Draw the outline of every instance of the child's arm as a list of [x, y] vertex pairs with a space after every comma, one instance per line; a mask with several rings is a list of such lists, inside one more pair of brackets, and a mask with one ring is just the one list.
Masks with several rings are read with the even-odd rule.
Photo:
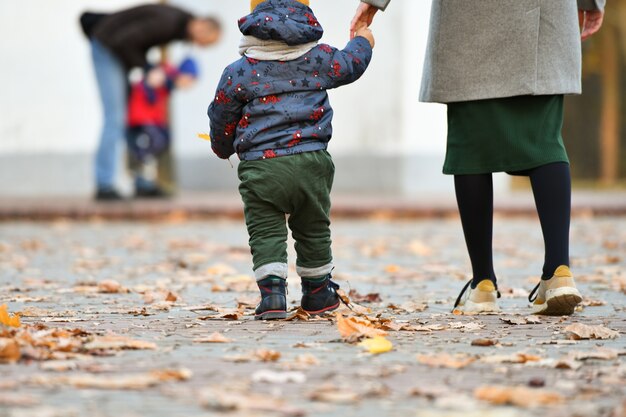
[[349, 42], [345, 49], [341, 50], [334, 49], [332, 57], [330, 59], [330, 68], [328, 74], [331, 84], [330, 88], [335, 88], [352, 83], [359, 79], [365, 72], [372, 58], [373, 47], [374, 39], [372, 34], [369, 31], [366, 38], [365, 33], [357, 34], [357, 36]]
[[231, 68], [227, 68], [224, 72], [217, 89], [214, 101], [209, 105], [208, 114], [210, 121], [210, 132], [212, 149], [217, 156], [222, 159], [227, 159], [235, 153], [234, 143], [237, 126], [241, 119], [242, 115], [243, 103], [238, 99], [239, 93], [237, 89], [242, 87], [234, 85], [233, 81], [234, 77]]

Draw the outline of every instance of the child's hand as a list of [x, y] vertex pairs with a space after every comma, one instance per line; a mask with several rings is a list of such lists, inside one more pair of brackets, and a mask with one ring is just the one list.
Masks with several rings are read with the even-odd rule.
[[372, 31], [367, 26], [363, 25], [362, 24], [355, 32], [355, 36], [360, 36], [366, 38], [369, 42], [372, 48], [376, 47], [375, 46], [375, 39]]

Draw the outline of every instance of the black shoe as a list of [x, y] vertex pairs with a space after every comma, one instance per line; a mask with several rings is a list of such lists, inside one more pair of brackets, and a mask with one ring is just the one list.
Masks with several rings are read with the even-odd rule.
[[113, 188], [108, 188], [104, 189], [98, 189], [95, 196], [95, 201], [106, 202], [112, 202], [123, 201], [124, 197], [120, 194]]
[[319, 315], [336, 309], [340, 306], [341, 299], [337, 292], [340, 286], [331, 280], [331, 276], [329, 273], [324, 280], [318, 282], [304, 279], [302, 279], [302, 295], [301, 308], [311, 315]]
[[287, 290], [287, 284], [286, 280], [275, 276], [270, 276], [258, 282], [257, 283], [261, 292], [262, 299], [255, 312], [255, 320], [274, 320], [287, 318], [287, 302], [286, 298]]
[[145, 188], [137, 188], [135, 192], [135, 198], [159, 199], [169, 198], [171, 195], [161, 188], [157, 186], [153, 187]]

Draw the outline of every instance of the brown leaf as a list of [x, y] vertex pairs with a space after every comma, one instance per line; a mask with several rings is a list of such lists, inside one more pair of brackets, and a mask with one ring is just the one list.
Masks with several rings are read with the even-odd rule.
[[216, 333], [213, 333], [207, 337], [203, 338], [197, 338], [192, 341], [195, 343], [231, 343], [233, 340], [226, 337], [222, 334], [218, 332], [214, 332]]
[[543, 390], [533, 389], [521, 386], [517, 387], [493, 386], [481, 386], [475, 390], [474, 395], [477, 399], [488, 402], [495, 405], [512, 405], [524, 408], [546, 405], [555, 405], [560, 404], [566, 400], [561, 394], [554, 392]]
[[541, 361], [541, 357], [524, 353], [516, 353], [511, 355], [496, 355], [488, 356], [481, 358], [481, 362], [488, 363], [497, 363], [495, 364], [505, 363], [524, 364], [528, 362], [536, 362]]
[[127, 293], [130, 291], [123, 287], [118, 281], [112, 280], [105, 280], [98, 283], [97, 287], [98, 293], [110, 294], [114, 294]]
[[285, 320], [287, 321], [307, 321], [311, 320], [312, 316], [301, 307], [297, 307], [299, 308], [290, 316]]
[[451, 322], [453, 323], [449, 323], [449, 328], [452, 329], [458, 329], [464, 331], [462, 332], [470, 331], [474, 331], [479, 330], [485, 327], [485, 325], [481, 323], [473, 322]]
[[382, 302], [382, 300], [379, 293], [370, 293], [363, 295], [359, 293], [355, 289], [351, 289], [348, 295], [351, 300], [358, 303], [378, 303]]
[[580, 323], [576, 323], [568, 326], [564, 329], [569, 339], [573, 340], [596, 339], [604, 340], [605, 339], [614, 339], [619, 337], [619, 332], [612, 330], [600, 325], [595, 326], [591, 326]]
[[364, 337], [387, 336], [387, 332], [377, 328], [367, 319], [359, 317], [349, 317], [345, 318], [342, 314], [338, 313], [336, 314], [337, 322], [337, 327], [339, 332], [344, 340], [352, 343], [358, 341]]
[[185, 369], [168, 369], [164, 370], [158, 370], [146, 373], [128, 374], [115, 374], [103, 375], [84, 374], [55, 377], [40, 376], [33, 378], [32, 382], [43, 385], [50, 386], [68, 385], [77, 388], [84, 388], [110, 390], [139, 390], [149, 388], [164, 382], [175, 381], [184, 381], [190, 379], [192, 375], [192, 371]]
[[122, 336], [110, 335], [108, 336], [96, 336], [91, 339], [91, 341], [84, 345], [84, 349], [89, 351], [98, 350], [153, 350], [157, 349], [157, 345], [153, 343], [139, 340], [135, 340]]
[[360, 400], [360, 396], [355, 392], [335, 386], [330, 386], [326, 387], [320, 387], [309, 395], [309, 399], [312, 401], [336, 404], [352, 404], [356, 403]]
[[461, 369], [466, 367], [475, 361], [477, 358], [461, 354], [452, 355], [445, 353], [441, 353], [443, 354], [419, 355], [417, 357], [418, 362], [422, 364], [437, 368], [442, 368]]
[[265, 349], [259, 349], [254, 352], [254, 356], [259, 360], [263, 362], [277, 362], [281, 357], [281, 353], [277, 351]]
[[8, 338], [0, 338], [0, 363], [10, 363], [17, 362], [21, 356], [20, 349], [19, 345], [16, 340]]
[[508, 324], [517, 325], [536, 324], [540, 324], [541, 320], [537, 317], [533, 316], [523, 317], [516, 317], [511, 316], [507, 317], [501, 317], [500, 320]]
[[241, 413], [233, 413], [233, 417], [242, 415], [251, 416], [264, 415], [268, 414], [289, 417], [302, 417], [306, 415], [305, 411], [291, 406], [282, 399], [274, 398], [267, 394], [260, 394], [249, 392], [238, 393], [232, 389], [225, 390], [221, 387], [211, 387], [200, 392], [200, 403], [207, 409], [221, 413], [235, 412], [239, 411]]
[[485, 347], [495, 346], [498, 342], [498, 341], [494, 339], [480, 338], [478, 339], [474, 339], [471, 343], [472, 346], [476, 346]]
[[613, 360], [618, 358], [619, 352], [616, 350], [608, 348], [595, 348], [594, 350], [586, 352], [578, 351], [572, 351], [568, 352], [568, 357], [578, 361], [587, 360]]

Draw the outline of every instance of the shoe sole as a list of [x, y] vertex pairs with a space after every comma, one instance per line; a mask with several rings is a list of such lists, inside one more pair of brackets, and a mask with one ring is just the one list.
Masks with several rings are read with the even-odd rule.
[[476, 303], [469, 300], [463, 305], [456, 308], [463, 313], [477, 313], [496, 312], [501, 311], [495, 302], [490, 302]]
[[272, 320], [279, 320], [286, 319], [287, 317], [287, 312], [285, 311], [269, 311], [255, 316], [255, 320], [261, 320], [265, 321]]
[[317, 316], [322, 315], [328, 312], [330, 312], [335, 310], [340, 307], [340, 302], [337, 302], [337, 304], [333, 306], [320, 310], [316, 311], [310, 311], [302, 309], [310, 315], [313, 316]]
[[571, 315], [574, 313], [575, 309], [582, 301], [582, 296], [576, 288], [560, 288], [555, 290], [554, 290], [549, 294], [545, 303], [541, 305], [533, 305], [533, 314], [551, 316], [558, 316]]

